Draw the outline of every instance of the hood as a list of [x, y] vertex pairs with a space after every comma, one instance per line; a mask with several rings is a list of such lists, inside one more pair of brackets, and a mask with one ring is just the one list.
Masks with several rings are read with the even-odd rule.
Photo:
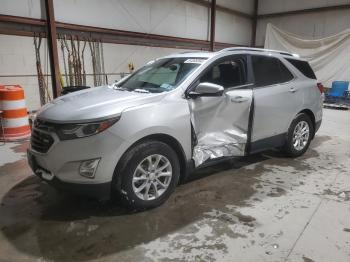
[[58, 98], [47, 104], [40, 109], [37, 115], [38, 118], [54, 122], [84, 122], [97, 120], [120, 114], [124, 110], [128, 108], [158, 101], [164, 97], [165, 93], [141, 93], [117, 90], [109, 86], [101, 86], [72, 93]]

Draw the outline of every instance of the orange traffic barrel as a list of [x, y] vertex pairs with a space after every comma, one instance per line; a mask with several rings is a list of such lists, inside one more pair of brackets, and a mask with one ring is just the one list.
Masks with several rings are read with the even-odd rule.
[[5, 140], [15, 140], [30, 137], [31, 132], [28, 119], [28, 115], [24, 97], [24, 92], [21, 86], [17, 85], [0, 85], [0, 111], [2, 111], [1, 120], [2, 128], [0, 128], [0, 139]]

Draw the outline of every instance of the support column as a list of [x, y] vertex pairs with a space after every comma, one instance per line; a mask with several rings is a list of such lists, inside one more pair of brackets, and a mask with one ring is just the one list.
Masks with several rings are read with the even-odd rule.
[[56, 22], [55, 21], [54, 11], [53, 0], [45, 0], [46, 15], [47, 31], [48, 35], [47, 36], [47, 43], [48, 45], [51, 75], [53, 96], [55, 98], [59, 96], [61, 91], [60, 77], [59, 62], [57, 44]]
[[216, 11], [216, 0], [211, 0], [211, 9], [210, 26], [210, 51], [214, 51], [215, 47], [215, 29]]
[[258, 0], [254, 0], [254, 9], [252, 21], [252, 25], [251, 42], [251, 47], [254, 47], [256, 42], [256, 33], [257, 27], [258, 11], [258, 4], [259, 4]]

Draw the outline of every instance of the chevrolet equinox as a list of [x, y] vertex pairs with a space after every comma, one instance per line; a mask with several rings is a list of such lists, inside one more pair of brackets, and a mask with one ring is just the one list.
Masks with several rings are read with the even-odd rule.
[[57, 98], [40, 109], [34, 122], [28, 154], [28, 161], [35, 174], [56, 188], [105, 199], [115, 192], [130, 208], [141, 209], [155, 207], [166, 201], [178, 183], [190, 175], [193, 170], [230, 158], [244, 156], [276, 147], [292, 157], [300, 156], [306, 151], [322, 121], [322, 88], [308, 62], [293, 54], [271, 50], [248, 48], [228, 48], [217, 52], [190, 52], [166, 56], [150, 62], [129, 76], [114, 84], [79, 91]]

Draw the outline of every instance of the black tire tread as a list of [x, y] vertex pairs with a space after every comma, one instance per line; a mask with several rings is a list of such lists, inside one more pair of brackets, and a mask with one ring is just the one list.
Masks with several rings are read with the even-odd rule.
[[[286, 155], [290, 157], [297, 157], [303, 155], [307, 150], [314, 135], [314, 128], [312, 122], [310, 118], [307, 114], [303, 113], [299, 113], [293, 120], [288, 130], [287, 136], [287, 140], [283, 150]], [[310, 131], [309, 139], [307, 144], [303, 150], [299, 151], [295, 150], [292, 144], [293, 134], [296, 124], [302, 120], [306, 121], [309, 125]]]
[[[180, 168], [179, 161], [177, 155], [173, 149], [167, 144], [163, 142], [159, 141], [151, 140], [147, 140], [143, 142], [135, 145], [131, 148], [124, 154], [116, 171], [117, 171], [115, 175], [122, 175], [121, 179], [121, 183], [120, 192], [118, 192], [118, 195], [121, 199], [121, 203], [128, 208], [136, 210], [142, 210], [156, 207], [160, 205], [167, 200], [170, 195], [175, 189], [178, 183], [180, 175]], [[136, 164], [131, 161], [137, 161], [138, 158], [144, 158], [145, 152], [153, 152], [150, 154], [156, 154], [159, 150], [165, 152], [172, 159], [168, 159], [172, 162], [173, 173], [173, 177], [168, 189], [164, 194], [157, 199], [149, 201], [144, 201], [140, 199], [135, 195], [130, 187], [128, 179], [132, 176], [134, 170], [131, 166]]]

